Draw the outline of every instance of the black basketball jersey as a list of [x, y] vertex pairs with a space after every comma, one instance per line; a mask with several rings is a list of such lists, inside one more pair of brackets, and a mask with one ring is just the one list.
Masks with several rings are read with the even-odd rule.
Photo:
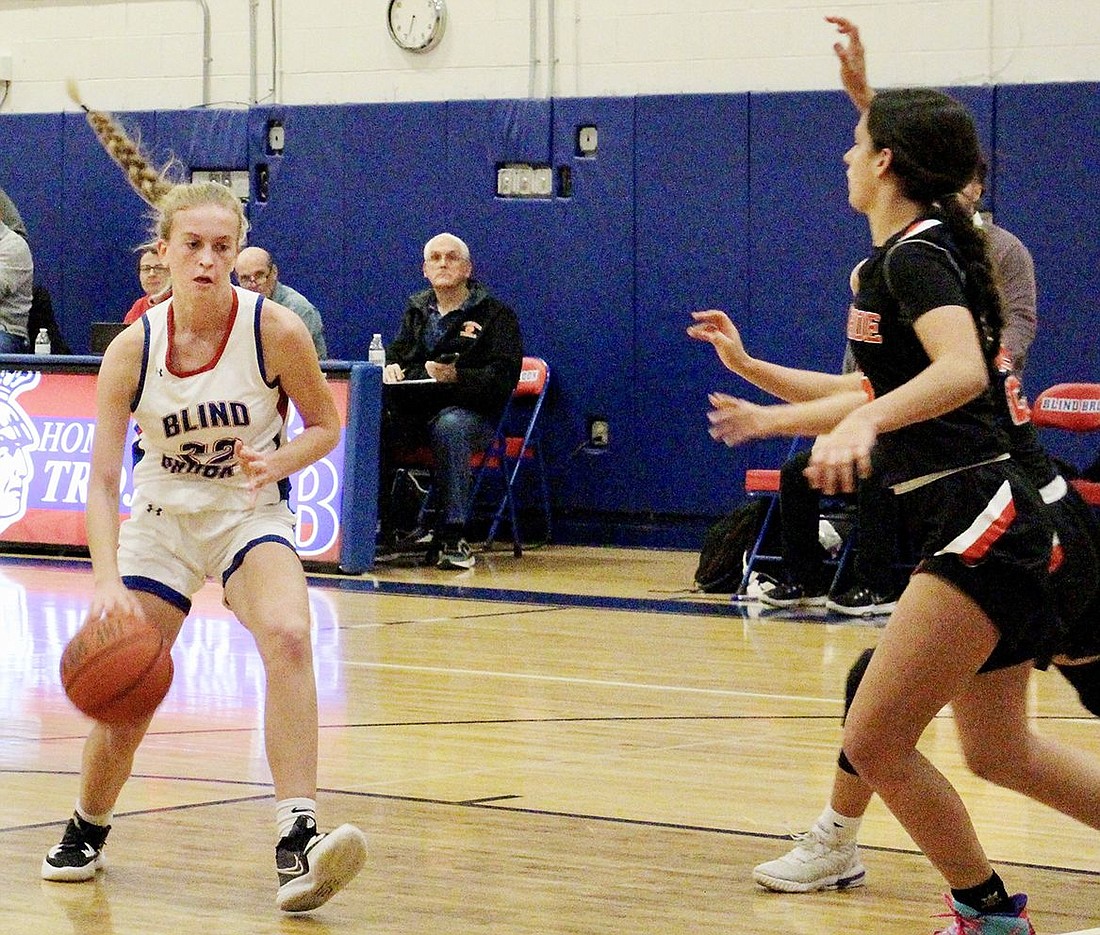
[[[857, 268], [858, 287], [849, 311], [848, 336], [857, 363], [878, 397], [914, 378], [931, 363], [912, 326], [921, 315], [938, 307], [954, 305], [968, 307], [959, 257], [947, 227], [937, 217], [918, 220], [883, 243]], [[941, 471], [965, 467], [995, 458], [1010, 450], [997, 413], [999, 402], [989, 390], [951, 412], [881, 435], [875, 461], [881, 466], [883, 482], [889, 485]]]

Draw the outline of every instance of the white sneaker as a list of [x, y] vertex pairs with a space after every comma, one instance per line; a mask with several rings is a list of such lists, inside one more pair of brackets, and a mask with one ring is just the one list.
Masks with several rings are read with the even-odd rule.
[[314, 824], [304, 816], [299, 816], [291, 833], [280, 841], [276, 849], [276, 863], [279, 881], [276, 903], [278, 909], [285, 912], [303, 912], [319, 907], [347, 884], [363, 867], [367, 854], [366, 836], [351, 824], [344, 824], [327, 834], [318, 832]]
[[798, 843], [793, 849], [781, 857], [758, 865], [753, 870], [753, 881], [769, 890], [788, 893], [817, 891], [828, 889], [844, 889], [863, 885], [865, 874], [856, 842], [842, 844], [829, 837], [815, 824], [810, 831], [793, 836]]

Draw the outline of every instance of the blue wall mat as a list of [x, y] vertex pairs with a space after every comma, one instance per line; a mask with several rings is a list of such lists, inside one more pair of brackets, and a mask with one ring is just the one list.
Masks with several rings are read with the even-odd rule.
[[[549, 102], [517, 109], [514, 101], [465, 101], [448, 104], [448, 186], [451, 193], [452, 231], [466, 240], [471, 249], [475, 274], [498, 298], [513, 307], [519, 320], [527, 354], [548, 358], [554, 382], [559, 376], [551, 338], [556, 330], [555, 285], [560, 266], [553, 233], [557, 209], [552, 199], [508, 199], [495, 196], [497, 164], [510, 161], [546, 163], [551, 159], [548, 148], [551, 131]], [[546, 451], [554, 450], [548, 438]]]
[[[716, 387], [763, 399], [723, 370], [709, 349], [682, 336], [690, 309], [714, 305], [733, 311], [751, 350], [774, 359], [833, 370], [841, 359], [849, 271], [870, 245], [865, 220], [848, 207], [842, 155], [851, 142], [855, 113], [840, 92], [396, 104], [123, 114], [159, 164], [171, 153], [194, 166], [242, 168], [269, 170], [268, 201], [249, 205], [255, 242], [274, 247], [285, 279], [311, 297], [323, 311], [333, 355], [360, 358], [373, 331], [392, 337], [409, 293], [423, 288], [421, 245], [446, 228], [470, 241], [477, 274], [521, 316], [528, 353], [547, 357], [555, 375], [546, 442], [561, 533], [587, 526], [623, 542], [612, 521], [649, 531], [663, 518], [722, 512], [738, 496], [744, 467], [780, 463], [787, 442], [761, 443], [727, 451], [705, 436], [705, 391]], [[971, 108], [994, 159], [990, 202], [999, 221], [1019, 235], [1035, 254], [1040, 288], [1040, 334], [1028, 364], [1029, 391], [1066, 379], [1100, 379], [1100, 348], [1093, 337], [1095, 278], [1100, 249], [1088, 223], [1100, 207], [1100, 167], [1092, 144], [1100, 108], [1097, 83], [952, 89]], [[97, 143], [81, 114], [0, 116], [0, 183], [16, 199], [28, 223], [42, 278], [52, 292], [73, 350], [86, 351], [91, 320], [120, 317], [139, 293], [132, 248], [147, 236], [147, 209]], [[506, 161], [548, 162], [555, 171], [554, 197], [519, 201], [495, 197], [496, 165]], [[589, 415], [609, 419], [612, 445], [603, 455], [582, 452]], [[1096, 443], [1047, 435], [1055, 450], [1084, 465], [1095, 455]], [[576, 129], [592, 123], [600, 132], [596, 156], [577, 154]], [[267, 152], [267, 120], [283, 119], [286, 141], [282, 155]], [[572, 193], [560, 189], [561, 168], [572, 171]]]
[[[1013, 232], [1031, 249], [1036, 266], [1039, 329], [1026, 366], [1026, 383], [1032, 397], [1047, 386], [1060, 382], [1100, 380], [1100, 344], [1096, 337], [1098, 315], [1097, 282], [1100, 265], [1100, 244], [1095, 233], [1095, 220], [1100, 209], [1100, 159], [1095, 138], [1100, 121], [1100, 84], [1094, 83], [1046, 85], [1010, 85], [997, 88], [996, 172], [998, 180], [995, 219]], [[1095, 436], [1079, 437], [1050, 432], [1043, 436], [1054, 452], [1081, 467], [1093, 461], [1100, 446]]]
[[65, 180], [63, 154], [64, 116], [60, 114], [22, 114], [5, 116], [0, 137], [0, 185], [16, 204], [27, 227], [35, 265], [35, 279], [50, 290], [61, 329], [68, 341], [73, 332], [66, 309], [62, 302], [63, 268], [66, 252], [64, 245], [66, 220], [62, 205]]
[[340, 217], [331, 225], [331, 235], [338, 236], [343, 258], [343, 280], [333, 277], [332, 284], [340, 284], [340, 294], [330, 298], [332, 308], [340, 313], [332, 326], [326, 325], [333, 337], [331, 352], [353, 359], [364, 359], [371, 334], [379, 331], [387, 343], [395, 334], [409, 294], [428, 286], [422, 275], [423, 244], [434, 234], [453, 226], [452, 195], [448, 166], [447, 105], [440, 103], [356, 105], [344, 110], [341, 143], [344, 160], [344, 197]]
[[[870, 245], [866, 220], [849, 207], [843, 154], [851, 147], [857, 114], [845, 95], [834, 92], [809, 92], [793, 94], [753, 94], [750, 103], [751, 318], [743, 322], [742, 336], [750, 353], [787, 365], [839, 373], [846, 343], [846, 320], [851, 297], [849, 278], [853, 265], [865, 255]], [[747, 398], [775, 402], [765, 395], [749, 389]]]
[[[343, 107], [290, 107], [274, 110], [254, 109], [249, 116], [247, 150], [254, 195], [248, 212], [252, 227], [247, 241], [273, 253], [281, 281], [303, 294], [318, 308], [324, 321], [330, 357], [340, 358], [343, 293], [341, 281], [344, 263], [342, 248], [344, 173], [345, 155], [342, 150]], [[277, 119], [283, 123], [285, 143], [282, 155], [269, 154], [267, 144], [268, 120]], [[267, 165], [268, 177], [267, 202], [258, 202], [256, 165]]]
[[[184, 111], [157, 111], [157, 127], [156, 150], [160, 152], [167, 150], [187, 169], [246, 169], [248, 165], [248, 133], [250, 118], [248, 110], [210, 109], [196, 109]], [[129, 115], [124, 115], [123, 119], [128, 121]]]
[[639, 97], [637, 101], [635, 161], [636, 245], [636, 305], [635, 418], [641, 445], [655, 469], [645, 486], [648, 509], [709, 514], [724, 511], [739, 498], [745, 462], [755, 455], [745, 448], [727, 449], [707, 435], [707, 392], [717, 390], [743, 396], [745, 387], [724, 369], [710, 346], [692, 341], [684, 335], [692, 311], [715, 308], [726, 310], [735, 321], [746, 321], [750, 278], [748, 208], [749, 95]]
[[[548, 424], [553, 429], [547, 447], [553, 456], [552, 472], [559, 505], [568, 510], [625, 511], [645, 510], [654, 500], [649, 491], [656, 474], [640, 444], [653, 427], [638, 424], [635, 394], [634, 185], [635, 116], [633, 99], [576, 99], [555, 101], [553, 136], [554, 166], [569, 166], [573, 182], [572, 197], [555, 199], [555, 217], [548, 254], [553, 270], [545, 354], [555, 368], [558, 391]], [[609, 420], [611, 443], [605, 454], [574, 453], [587, 436], [587, 416], [603, 416]], [[594, 157], [577, 156], [577, 128], [595, 124], [599, 133], [599, 151]]]
[[549, 163], [551, 147], [550, 132], [553, 102], [547, 99], [521, 99], [494, 101], [491, 108], [493, 122], [492, 131], [485, 140], [491, 147], [486, 155], [500, 162], [523, 162], [535, 164]]
[[[67, 338], [75, 353], [88, 353], [92, 320], [121, 320], [135, 299], [142, 295], [137, 270], [137, 257], [132, 249], [148, 239], [151, 226], [151, 209], [129, 184], [120, 168], [104, 151], [82, 114], [65, 114], [64, 172], [65, 184], [62, 203], [65, 220], [64, 247], [64, 277], [60, 304], [65, 309]], [[123, 114], [121, 120], [131, 137], [138, 136], [152, 159], [164, 158], [157, 146], [157, 115], [149, 112]]]
[[[547, 320], [546, 297], [549, 293], [554, 260], [550, 234], [553, 204], [549, 199], [506, 199], [495, 196], [497, 164], [510, 161], [547, 162], [550, 116], [548, 107], [514, 108], [514, 101], [463, 101], [448, 104], [447, 182], [450, 193], [452, 231], [469, 243], [476, 275], [497, 297], [511, 305], [519, 317], [528, 351], [538, 354]], [[534, 152], [540, 139], [542, 151]]]

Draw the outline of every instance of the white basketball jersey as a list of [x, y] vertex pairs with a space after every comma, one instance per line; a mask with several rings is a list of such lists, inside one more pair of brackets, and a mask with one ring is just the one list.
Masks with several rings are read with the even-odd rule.
[[[172, 299], [151, 308], [142, 319], [145, 335], [142, 372], [132, 410], [140, 430], [134, 449], [134, 508], [150, 504], [173, 513], [249, 509], [250, 503], [247, 481], [234, 456], [234, 443], [238, 440], [258, 451], [271, 451], [285, 444], [287, 398], [277, 385], [267, 382], [263, 373], [259, 323], [263, 296], [234, 287], [234, 308], [222, 348], [209, 364], [197, 371], [182, 373], [169, 368], [172, 310]], [[274, 503], [287, 498], [290, 489], [286, 480], [260, 490], [255, 504]]]

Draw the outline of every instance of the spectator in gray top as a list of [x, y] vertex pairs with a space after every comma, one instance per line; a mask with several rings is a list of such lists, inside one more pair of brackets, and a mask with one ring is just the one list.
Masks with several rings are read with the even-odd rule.
[[15, 204], [2, 188], [0, 188], [0, 220], [10, 228], [25, 238], [27, 237], [27, 230], [22, 218]]
[[33, 294], [33, 262], [30, 249], [25, 238], [0, 220], [0, 353], [27, 353], [29, 349], [27, 330], [28, 320]]
[[327, 355], [323, 324], [320, 313], [312, 303], [298, 292], [278, 280], [278, 269], [270, 252], [258, 247], [247, 247], [239, 252], [234, 269], [238, 282], [244, 288], [253, 290], [296, 313], [304, 322], [312, 338], [319, 359], [325, 359]]

